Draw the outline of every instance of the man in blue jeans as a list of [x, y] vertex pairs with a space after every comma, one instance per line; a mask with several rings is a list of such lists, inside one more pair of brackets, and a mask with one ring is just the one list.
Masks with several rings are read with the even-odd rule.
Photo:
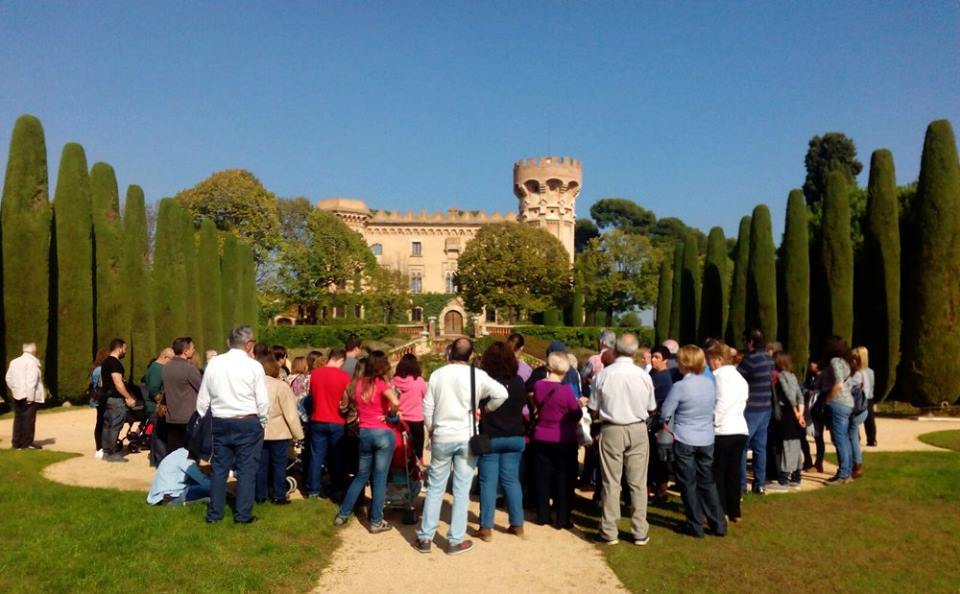
[[753, 464], [754, 480], [752, 489], [755, 494], [765, 494], [767, 434], [772, 412], [774, 363], [772, 357], [766, 352], [763, 332], [754, 328], [746, 337], [746, 354], [738, 369], [750, 386], [748, 400], [744, 414], [748, 429], [748, 439], [742, 455], [741, 466], [741, 492], [747, 492], [747, 451], [753, 449]]
[[474, 349], [469, 338], [460, 338], [453, 343], [449, 351], [449, 364], [433, 372], [423, 404], [425, 429], [430, 435], [431, 462], [428, 472], [428, 482], [421, 525], [414, 547], [421, 553], [429, 553], [438, 525], [444, 491], [452, 468], [453, 472], [453, 499], [447, 553], [453, 555], [468, 551], [473, 547], [472, 541], [465, 539], [470, 488], [477, 460], [468, 449], [476, 410], [471, 405], [471, 371], [474, 375], [475, 393], [473, 399], [478, 403], [489, 398], [485, 408], [491, 412], [499, 408], [508, 397], [507, 389], [480, 369], [472, 369], [469, 363]]

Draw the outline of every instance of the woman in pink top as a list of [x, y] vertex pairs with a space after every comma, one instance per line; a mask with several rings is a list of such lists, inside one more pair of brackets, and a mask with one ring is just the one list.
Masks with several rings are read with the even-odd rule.
[[372, 474], [372, 499], [370, 511], [370, 533], [376, 533], [388, 531], [391, 527], [383, 518], [387, 476], [395, 445], [394, 431], [387, 423], [387, 417], [397, 414], [399, 403], [396, 392], [385, 379], [391, 367], [383, 351], [374, 351], [368, 356], [362, 376], [356, 384], [353, 396], [356, 406], [360, 430], [359, 435], [359, 469], [346, 494], [334, 523], [338, 526], [344, 525]]
[[409, 425], [411, 446], [419, 459], [423, 459], [424, 437], [424, 418], [422, 405], [427, 386], [421, 375], [421, 368], [415, 355], [408, 353], [403, 356], [398, 363], [393, 380], [393, 386], [399, 393], [399, 408], [401, 419]]

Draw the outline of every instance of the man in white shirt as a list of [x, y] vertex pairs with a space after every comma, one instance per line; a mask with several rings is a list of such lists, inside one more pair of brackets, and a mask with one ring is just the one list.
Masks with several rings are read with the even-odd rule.
[[642, 546], [649, 542], [649, 526], [646, 518], [649, 441], [646, 419], [657, 409], [652, 381], [648, 373], [634, 363], [633, 358], [639, 347], [637, 338], [631, 334], [624, 334], [616, 342], [617, 359], [598, 375], [594, 383], [596, 388], [590, 395], [589, 408], [597, 412], [603, 424], [600, 436], [600, 460], [603, 490], [602, 495], [603, 506], [599, 539], [610, 544], [618, 543], [617, 523], [620, 517], [621, 476], [625, 469], [634, 510], [631, 525], [635, 543]]
[[43, 386], [40, 361], [36, 357], [37, 347], [36, 343], [25, 343], [22, 348], [23, 354], [10, 362], [5, 378], [6, 383], [13, 396], [14, 419], [12, 441], [12, 448], [17, 449], [41, 449], [40, 445], [34, 444], [35, 426], [37, 410], [45, 399], [45, 390]]
[[430, 436], [431, 461], [428, 473], [428, 482], [421, 525], [414, 547], [421, 553], [429, 553], [438, 525], [442, 499], [453, 466], [453, 499], [447, 553], [453, 555], [468, 551], [473, 547], [472, 542], [465, 539], [469, 493], [477, 458], [469, 451], [469, 441], [473, 433], [476, 412], [471, 403], [471, 373], [474, 374], [475, 395], [473, 399], [479, 408], [480, 402], [487, 398], [486, 409], [493, 412], [506, 401], [508, 394], [505, 387], [482, 370], [473, 368], [469, 362], [473, 352], [473, 345], [468, 338], [459, 338], [450, 346], [449, 364], [432, 372], [423, 405], [425, 428]]
[[269, 404], [263, 367], [252, 356], [255, 341], [252, 329], [248, 325], [232, 329], [228, 341], [229, 351], [210, 360], [197, 395], [197, 411], [202, 417], [209, 410], [212, 416], [213, 436], [213, 473], [206, 523], [220, 522], [224, 514], [227, 476], [230, 470], [235, 469], [237, 478], [235, 523], [248, 524], [258, 520], [251, 514], [254, 501], [255, 480], [269, 409]]

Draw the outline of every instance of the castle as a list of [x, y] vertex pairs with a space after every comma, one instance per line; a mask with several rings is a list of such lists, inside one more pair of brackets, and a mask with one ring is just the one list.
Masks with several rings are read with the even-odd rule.
[[[567, 250], [572, 264], [574, 251], [575, 201], [581, 190], [582, 180], [581, 161], [567, 157], [545, 156], [517, 161], [513, 169], [513, 191], [520, 204], [516, 213], [464, 211], [452, 207], [445, 213], [407, 212], [371, 210], [363, 200], [340, 197], [321, 199], [316, 206], [335, 214], [351, 228], [361, 234], [382, 266], [400, 270], [410, 277], [410, 293], [456, 293], [454, 276], [460, 254], [482, 225], [496, 222], [517, 221], [545, 229], [560, 240]], [[458, 299], [452, 299], [441, 314], [444, 333], [460, 334], [467, 313]], [[410, 319], [419, 323], [418, 312], [413, 311]]]

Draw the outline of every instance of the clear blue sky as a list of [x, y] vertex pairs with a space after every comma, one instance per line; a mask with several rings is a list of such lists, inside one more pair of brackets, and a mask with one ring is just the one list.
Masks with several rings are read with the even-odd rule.
[[664, 216], [677, 216], [705, 231], [717, 223], [733, 234], [740, 217], [761, 201], [772, 206], [778, 242], [787, 192], [803, 183], [806, 142], [814, 134], [837, 130], [853, 136], [866, 166], [871, 151], [882, 146], [894, 152], [899, 182], [916, 179], [925, 128], [930, 120], [947, 117], [960, 128], [960, 3], [953, 1], [847, 3], [827, 2], [614, 2], [348, 3], [46, 2], [0, 2], [0, 163], [5, 163], [12, 126], [19, 113], [35, 113], [44, 122], [53, 178], [63, 142], [81, 141], [91, 162], [101, 159], [115, 165], [121, 185], [140, 183], [151, 201], [190, 186], [220, 168], [247, 167], [279, 196], [357, 196], [377, 208], [515, 210], [511, 166], [516, 159], [548, 153], [573, 155], [584, 162], [584, 188], [577, 206], [582, 217], [599, 197], [628, 197]]

